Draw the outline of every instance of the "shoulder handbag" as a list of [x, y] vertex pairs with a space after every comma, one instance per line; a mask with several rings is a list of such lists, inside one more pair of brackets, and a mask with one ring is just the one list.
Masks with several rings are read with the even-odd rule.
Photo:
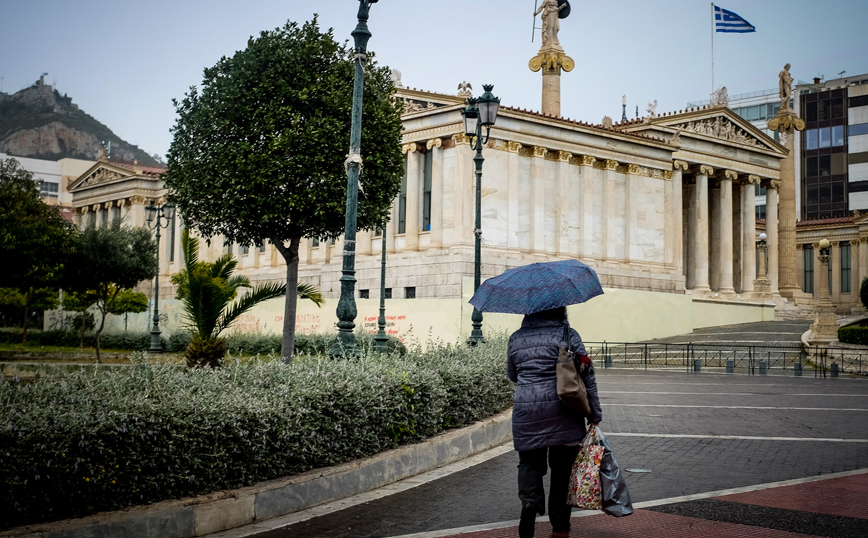
[[570, 347], [569, 327], [565, 325], [563, 339], [560, 343], [559, 354], [557, 365], [557, 392], [561, 402], [571, 409], [576, 411], [587, 417], [591, 415], [591, 411], [588, 400], [586, 388], [580, 374], [583, 367], [580, 361], [576, 361], [575, 356]]

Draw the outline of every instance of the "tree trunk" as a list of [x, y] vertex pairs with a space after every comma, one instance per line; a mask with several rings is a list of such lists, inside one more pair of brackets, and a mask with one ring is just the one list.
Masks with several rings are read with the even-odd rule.
[[279, 241], [272, 241], [286, 261], [286, 291], [281, 354], [281, 361], [288, 364], [292, 361], [294, 350], [296, 315], [298, 296], [297, 290], [298, 286], [298, 253], [300, 238], [296, 237], [291, 239], [288, 247]]
[[28, 290], [25, 296], [24, 312], [23, 329], [23, 344], [26, 344], [27, 340], [27, 333], [29, 317], [29, 307], [32, 300], [32, 288], [28, 288]]
[[80, 348], [83, 349], [84, 347], [84, 336], [86, 328], [86, 314], [87, 310], [83, 310], [81, 313], [81, 317], [80, 340]]
[[100, 345], [100, 340], [101, 332], [103, 331], [107, 308], [104, 303], [101, 307], [98, 303], [98, 309], [101, 315], [100, 325], [95, 334], [94, 342], [95, 346], [96, 354], [96, 363], [101, 364]]

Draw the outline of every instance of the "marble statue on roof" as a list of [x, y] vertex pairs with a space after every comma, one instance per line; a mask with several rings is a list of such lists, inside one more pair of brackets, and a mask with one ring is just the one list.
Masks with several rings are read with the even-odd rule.
[[790, 75], [789, 70], [791, 66], [788, 62], [779, 75], [779, 95], [781, 100], [780, 107], [781, 110], [785, 110], [790, 108], [790, 102], [792, 95], [792, 89], [793, 77]]
[[563, 50], [558, 40], [560, 11], [568, 7], [568, 3], [563, 3], [559, 4], [558, 0], [544, 0], [534, 14], [535, 17], [542, 12], [542, 46], [541, 50], [551, 49], [558, 50]]

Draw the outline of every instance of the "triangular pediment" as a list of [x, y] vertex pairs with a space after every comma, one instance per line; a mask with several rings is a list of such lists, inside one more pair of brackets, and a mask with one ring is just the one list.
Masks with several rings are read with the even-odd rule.
[[403, 116], [436, 110], [442, 108], [458, 105], [464, 105], [466, 98], [462, 96], [456, 96], [414, 89], [404, 88], [398, 88], [395, 97], [398, 101], [402, 102], [404, 106]]
[[133, 171], [120, 166], [117, 166], [105, 161], [99, 161], [71, 183], [68, 189], [71, 192], [103, 184], [112, 183], [136, 176]]
[[704, 139], [714, 142], [757, 149], [782, 155], [788, 154], [786, 148], [727, 107], [720, 106], [700, 109], [687, 112], [646, 118], [643, 122], [626, 126], [622, 130], [633, 132], [650, 131], [664, 129], [672, 134], [672, 142], [678, 144], [683, 137]]

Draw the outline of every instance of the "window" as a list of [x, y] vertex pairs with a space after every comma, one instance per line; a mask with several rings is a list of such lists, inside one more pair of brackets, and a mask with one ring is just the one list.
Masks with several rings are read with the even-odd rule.
[[806, 149], [818, 149], [818, 129], [810, 129], [805, 131], [805, 144]]
[[374, 237], [382, 237], [384, 228], [379, 226], [375, 229], [374, 233]]
[[868, 134], [868, 123], [860, 124], [850, 125], [848, 130], [849, 132], [849, 136], [856, 136], [861, 135]]
[[811, 102], [805, 104], [805, 122], [813, 122], [817, 121], [817, 102]]
[[863, 96], [854, 97], [849, 99], [849, 107], [853, 108], [854, 107], [864, 106], [868, 105], [868, 94]]
[[407, 166], [408, 162], [407, 157], [405, 153], [404, 162], [404, 173], [402, 179], [401, 188], [398, 201], [398, 227], [397, 234], [404, 234], [406, 227], [406, 214], [407, 192]]
[[831, 175], [841, 175], [845, 173], [845, 153], [835, 153], [830, 156], [831, 162]]
[[840, 245], [841, 273], [841, 280], [840, 291], [843, 293], [851, 293], [851, 288], [850, 284], [851, 278], [851, 248], [849, 242], [842, 242]]
[[248, 255], [250, 251], [249, 245], [244, 245], [242, 246], [241, 247], [241, 254], [244, 255]]
[[818, 161], [818, 157], [808, 157], [806, 160], [806, 177], [814, 177], [819, 175]]
[[819, 128], [819, 148], [826, 148], [831, 147], [831, 130], [829, 127]]
[[256, 245], [258, 249], [258, 252], [263, 253], [266, 251], [266, 246], [264, 240]]
[[760, 206], [756, 206], [755, 218], [760, 219], [765, 219], [766, 217], [766, 206], [764, 205], [758, 205]]
[[391, 299], [392, 297], [392, 288], [385, 288], [384, 293], [384, 298], [387, 299]]
[[432, 180], [433, 152], [429, 150], [424, 157], [423, 188], [422, 211], [422, 231], [430, 231], [431, 227], [431, 202]]
[[40, 193], [41, 197], [58, 198], [59, 187], [58, 183], [43, 181], [40, 185]]
[[838, 125], [831, 128], [832, 138], [831, 145], [834, 147], [844, 146], [844, 125]]
[[817, 102], [818, 120], [821, 121], [831, 119], [831, 104], [829, 100], [823, 100]]
[[803, 249], [804, 277], [804, 283], [803, 288], [806, 293], [813, 293], [814, 263], [814, 254], [812, 245], [804, 245]]
[[369, 289], [361, 289], [359, 293], [360, 293], [360, 299], [369, 299]]
[[405, 298], [408, 299], [412, 299], [416, 298], [416, 291], [415, 287], [405, 287]]
[[226, 241], [224, 243], [224, 254], [227, 254], [232, 255], [233, 253], [233, 246], [232, 242]]
[[818, 159], [819, 176], [827, 176], [831, 174], [831, 155], [820, 155]]
[[844, 117], [844, 103], [843, 99], [837, 98], [832, 100], [831, 101], [831, 119], [838, 119]]
[[312, 238], [311, 243], [312, 248], [315, 248], [319, 246], [319, 239], [317, 238]]
[[760, 184], [755, 184], [755, 195], [759, 196], [762, 195], [766, 195], [766, 188], [759, 185]]

